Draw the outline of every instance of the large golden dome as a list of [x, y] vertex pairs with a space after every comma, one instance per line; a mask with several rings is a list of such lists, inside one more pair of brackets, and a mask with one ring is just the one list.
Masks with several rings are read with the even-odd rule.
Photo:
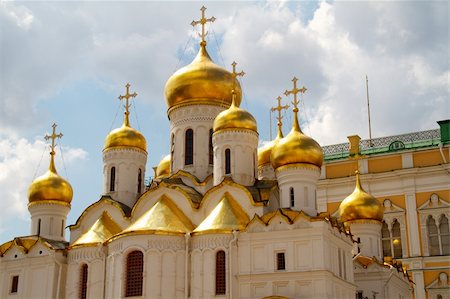
[[205, 44], [201, 44], [200, 49], [195, 59], [188, 65], [175, 72], [167, 81], [165, 87], [165, 97], [169, 109], [182, 105], [197, 104], [203, 104], [216, 105], [225, 107], [229, 107], [231, 103], [233, 86], [235, 86], [236, 94], [236, 104], [239, 105], [241, 101], [241, 89], [238, 80], [234, 79], [231, 73], [214, 63], [207, 52]]
[[[235, 105], [235, 100], [233, 100], [231, 105], [228, 109], [221, 112], [215, 119], [213, 125], [213, 131], [216, 132], [221, 130], [232, 129], [247, 129], [252, 131], [257, 132], [257, 124], [255, 119], [252, 114], [245, 110]], [[233, 98], [235, 98], [235, 94], [233, 90]]]
[[57, 203], [60, 202], [63, 204], [70, 204], [72, 200], [73, 194], [73, 190], [71, 186], [65, 179], [58, 175], [56, 169], [54, 165], [53, 155], [52, 154], [49, 169], [45, 174], [35, 179], [30, 186], [28, 190], [28, 194], [29, 204], [35, 203], [52, 201]]
[[104, 151], [111, 148], [122, 147], [126, 147], [137, 148], [146, 151], [146, 140], [144, 136], [140, 132], [133, 128], [129, 125], [128, 116], [126, 116], [123, 125], [119, 128], [115, 129], [108, 134], [105, 140], [104, 147]]
[[359, 172], [356, 172], [356, 186], [352, 194], [351, 194], [340, 203], [339, 209], [340, 221], [345, 222], [355, 220], [375, 220], [382, 221], [384, 212], [382, 204], [374, 197], [366, 192], [361, 185], [359, 176]]
[[321, 147], [315, 140], [310, 137], [305, 135], [301, 130], [298, 122], [297, 115], [298, 109], [294, 108], [294, 121], [292, 130], [287, 136], [278, 141], [271, 151], [271, 162], [274, 169], [290, 164], [307, 164], [316, 166], [320, 168], [323, 162], [323, 152]]
[[170, 155], [166, 155], [159, 163], [156, 169], [156, 173], [155, 174], [156, 178], [160, 178], [169, 176], [170, 174], [171, 159], [171, 155], [169, 154]]

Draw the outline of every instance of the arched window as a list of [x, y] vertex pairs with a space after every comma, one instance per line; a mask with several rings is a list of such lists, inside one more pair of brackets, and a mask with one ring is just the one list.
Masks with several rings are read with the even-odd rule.
[[230, 149], [226, 149], [225, 152], [225, 174], [230, 174], [231, 172], [231, 153]]
[[112, 167], [110, 173], [110, 191], [115, 191], [115, 176], [116, 168], [114, 167]]
[[291, 186], [289, 190], [290, 202], [290, 207], [294, 207], [295, 205], [295, 197], [294, 188], [292, 187]]
[[226, 263], [225, 252], [223, 250], [216, 252], [216, 295], [221, 295], [226, 294]]
[[137, 192], [140, 194], [141, 193], [142, 181], [142, 171], [140, 168], [138, 171], [138, 188]]
[[450, 238], [449, 225], [447, 217], [444, 215], [442, 215], [440, 221], [439, 229], [441, 244], [441, 249], [442, 247], [441, 254], [444, 255], [449, 255], [450, 253]]
[[430, 255], [438, 255], [440, 254], [439, 243], [439, 237], [437, 227], [434, 218], [430, 215], [427, 220], [427, 225], [429, 240], [429, 251]]
[[170, 166], [171, 174], [173, 171], [173, 162], [174, 152], [175, 140], [175, 136], [172, 132], [171, 139], [171, 146], [170, 151], [171, 155]]
[[402, 245], [401, 240], [400, 223], [395, 219], [392, 226], [392, 241], [394, 256], [392, 257], [397, 258], [402, 258]]
[[209, 164], [213, 164], [214, 157], [213, 152], [213, 145], [212, 141], [213, 131], [211, 128], [209, 131]]
[[125, 293], [125, 297], [142, 296], [143, 282], [143, 253], [140, 251], [133, 251], [128, 254], [126, 262], [126, 280]]
[[39, 217], [38, 221], [37, 230], [37, 235], [39, 236], [40, 235], [41, 227], [41, 220]]
[[392, 257], [391, 245], [391, 241], [390, 232], [387, 223], [383, 222], [382, 227], [381, 233], [382, 235], [382, 240], [383, 256], [390, 257]]
[[64, 229], [64, 219], [62, 219], [61, 224], [61, 237], [63, 237]]
[[185, 133], [185, 165], [192, 165], [193, 163], [193, 150], [194, 144], [193, 135], [193, 131], [192, 129], [188, 129]]
[[80, 272], [80, 278], [79, 297], [81, 299], [86, 299], [87, 297], [87, 288], [88, 270], [88, 266], [87, 264], [83, 264], [81, 267]]

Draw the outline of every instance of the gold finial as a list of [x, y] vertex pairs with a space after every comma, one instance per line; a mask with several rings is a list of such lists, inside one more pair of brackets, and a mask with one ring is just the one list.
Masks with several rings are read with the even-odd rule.
[[56, 173], [56, 169], [54, 164], [55, 146], [56, 146], [55, 141], [58, 138], [62, 138], [63, 134], [62, 133], [56, 134], [56, 127], [57, 127], [56, 123], [53, 123], [52, 128], [52, 133], [51, 135], [47, 135], [44, 137], [46, 141], [47, 140], [51, 139], [52, 140], [51, 147], [51, 153], [50, 151], [51, 158], [49, 168], [49, 170], [55, 173]]
[[244, 76], [245, 74], [245, 72], [244, 71], [238, 72], [236, 70], [236, 66], [237, 64], [234, 60], [232, 64], [232, 73], [231, 73], [233, 80], [232, 98], [232, 105], [235, 105], [235, 98], [236, 94], [235, 92], [236, 82], [236, 78], [239, 76]]
[[192, 26], [197, 26], [195, 25], [201, 24], [202, 30], [201, 34], [198, 35], [201, 37], [201, 41], [200, 45], [202, 46], [206, 46], [206, 43], [205, 38], [208, 33], [209, 32], [205, 32], [205, 24], [208, 22], [213, 22], [217, 19], [214, 16], [208, 19], [209, 18], [205, 18], [205, 15], [206, 7], [202, 6], [202, 8], [200, 9], [202, 13], [201, 15], [201, 19], [197, 21], [193, 20], [191, 23]]
[[129, 103], [129, 99], [131, 98], [135, 98], [137, 95], [137, 93], [135, 92], [131, 94], [129, 92], [129, 87], [131, 86], [128, 82], [125, 86], [126, 88], [126, 93], [125, 95], [121, 95], [118, 97], [120, 101], [121, 100], [125, 99], [125, 103], [124, 107], [125, 109], [124, 124], [127, 126], [129, 126], [129, 109], [131, 106]]
[[292, 80], [294, 86], [292, 90], [286, 90], [284, 94], [287, 96], [290, 94], [294, 94], [294, 99], [292, 102], [294, 109], [293, 108], [294, 116], [293, 129], [297, 131], [301, 132], [300, 126], [299, 126], [297, 114], [299, 110], [298, 109], [298, 104], [299, 102], [297, 98], [297, 94], [300, 93], [305, 93], [307, 89], [303, 86], [302, 88], [297, 88], [297, 82], [298, 80], [295, 76]]
[[277, 99], [278, 104], [276, 107], [272, 107], [271, 109], [272, 113], [274, 111], [278, 111], [278, 117], [277, 115], [278, 124], [277, 122], [278, 128], [278, 135], [281, 139], [283, 137], [282, 128], [282, 119], [283, 117], [281, 113], [282, 110], [290, 108], [289, 107], [289, 105], [286, 105], [282, 106], [281, 103], [281, 96], [278, 96]]

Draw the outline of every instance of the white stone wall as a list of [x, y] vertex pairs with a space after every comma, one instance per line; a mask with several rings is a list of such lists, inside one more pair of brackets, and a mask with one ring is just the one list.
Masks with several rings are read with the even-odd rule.
[[360, 242], [361, 242], [358, 246], [360, 250], [361, 255], [369, 257], [375, 256], [379, 261], [383, 261], [383, 257], [381, 239], [381, 230], [382, 224], [380, 221], [372, 220], [356, 220], [349, 223], [351, 233], [353, 234], [355, 239], [360, 238]]
[[[145, 177], [145, 167], [147, 159], [147, 154], [145, 151], [133, 148], [112, 148], [103, 152], [103, 168], [104, 184], [103, 193], [110, 196], [114, 199], [121, 202], [130, 207], [132, 207], [136, 201], [139, 195], [145, 191], [145, 185], [144, 181]], [[111, 170], [115, 166], [115, 184], [114, 191], [110, 191]], [[139, 169], [141, 169], [141, 192], [138, 194], [138, 179]]]
[[244, 130], [231, 129], [214, 133], [213, 137], [214, 157], [214, 185], [220, 184], [225, 176], [228, 176], [225, 173], [225, 150], [230, 149], [231, 153], [230, 157], [231, 175], [233, 181], [245, 186], [251, 186], [254, 184], [257, 173], [257, 155], [258, 135], [259, 134], [253, 131], [244, 129]]
[[[170, 126], [170, 134], [169, 139], [172, 156], [172, 165], [171, 172], [175, 173], [179, 170], [184, 170], [194, 175], [202, 181], [213, 172], [213, 165], [209, 164], [209, 131], [212, 129], [214, 118], [222, 111], [226, 108], [213, 105], [190, 105], [188, 106], [182, 106], [174, 109], [169, 112]], [[192, 128], [194, 136], [194, 153], [192, 165], [185, 165], [185, 131]]]
[[41, 203], [30, 205], [28, 208], [31, 215], [31, 228], [30, 235], [39, 235], [45, 238], [61, 241], [65, 241], [65, 231], [67, 215], [70, 210], [70, 206], [67, 206], [55, 203]]

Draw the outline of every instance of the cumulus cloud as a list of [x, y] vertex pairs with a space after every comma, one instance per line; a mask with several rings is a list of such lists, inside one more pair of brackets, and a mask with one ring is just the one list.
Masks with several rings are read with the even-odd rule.
[[[33, 180], [44, 173], [48, 167], [49, 163], [49, 148], [47, 143], [37, 139], [32, 141], [16, 136], [8, 136], [1, 133], [0, 138], [0, 210], [2, 214], [0, 218], [0, 232], [11, 229], [18, 226], [22, 227], [23, 234], [27, 234], [29, 227], [29, 213], [27, 207], [28, 200], [27, 196], [28, 188]], [[62, 151], [64, 155], [62, 157], [60, 148], [56, 160], [56, 166], [60, 175], [66, 177], [65, 169], [78, 162], [87, 158], [87, 153], [83, 149], [63, 147]], [[64, 165], [62, 158], [64, 159]]]

